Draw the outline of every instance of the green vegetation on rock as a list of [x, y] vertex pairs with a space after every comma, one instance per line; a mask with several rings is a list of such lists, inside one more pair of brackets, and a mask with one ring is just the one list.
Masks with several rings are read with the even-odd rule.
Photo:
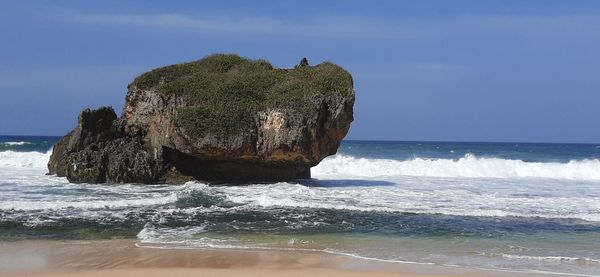
[[352, 92], [353, 82], [350, 74], [335, 64], [327, 62], [314, 66], [302, 66], [292, 69], [275, 69], [269, 62], [262, 60], [254, 60], [230, 54], [215, 54], [197, 61], [158, 68], [137, 77], [130, 86], [145, 90], [154, 90], [161, 93], [182, 96], [188, 105], [178, 111], [177, 123], [192, 137], [201, 137], [209, 134], [224, 137], [237, 134], [253, 127], [255, 112], [272, 108], [291, 109], [303, 113], [315, 112], [319, 105], [310, 101], [317, 95], [326, 95], [335, 92], [345, 95]]

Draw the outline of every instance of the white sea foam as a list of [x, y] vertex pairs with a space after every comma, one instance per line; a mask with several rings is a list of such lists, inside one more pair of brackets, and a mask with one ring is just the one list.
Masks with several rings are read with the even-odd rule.
[[30, 142], [22, 141], [12, 142], [12, 141], [10, 142], [4, 142], [0, 144], [2, 144], [11, 146], [20, 145], [24, 145], [31, 144]]
[[469, 154], [457, 160], [447, 159], [429, 159], [417, 158], [403, 161], [397, 160], [357, 158], [349, 156], [337, 155], [327, 158], [311, 170], [315, 178], [350, 178], [408, 176], [441, 177], [488, 178], [543, 178], [577, 180], [600, 180], [600, 160], [593, 159], [573, 161], [567, 163], [549, 162], [528, 162], [517, 160], [494, 158], [482, 158]]
[[[165, 227], [162, 220], [174, 213], [183, 216], [206, 212], [248, 209], [252, 211], [282, 207], [369, 211], [402, 212], [467, 216], [570, 218], [600, 222], [600, 192], [597, 188], [600, 180], [600, 160], [572, 161], [568, 163], [536, 163], [495, 158], [485, 158], [468, 155], [456, 160], [416, 158], [408, 161], [358, 158], [340, 155], [328, 158], [312, 170], [314, 179], [310, 184], [284, 183], [238, 186], [211, 186], [198, 182], [190, 182], [180, 186], [117, 184], [105, 185], [71, 184], [64, 178], [44, 175], [50, 153], [0, 151], [0, 208], [4, 216], [18, 218], [27, 213], [32, 218], [24, 224], [33, 227], [52, 224], [55, 219], [68, 217], [94, 219], [130, 216], [139, 212], [150, 214], [149, 221], [156, 225], [148, 224], [137, 234], [142, 247], [179, 248], [289, 249], [298, 250], [295, 239], [285, 238], [284, 243], [279, 245], [209, 233], [206, 226]], [[582, 255], [578, 252], [535, 252], [529, 256], [522, 252], [518, 255], [512, 254], [498, 254], [481, 257], [500, 259], [517, 264], [571, 265], [584, 266], [594, 269], [600, 265], [597, 255]], [[232, 207], [178, 207], [177, 201], [194, 190], [224, 198], [239, 205]], [[326, 247], [313, 250], [335, 253], [365, 259], [406, 263], [429, 263], [427, 252], [423, 259], [410, 257], [380, 256], [360, 249], [339, 249]], [[321, 224], [310, 219], [301, 224]]]
[[143, 243], [183, 243], [188, 240], [193, 238], [195, 234], [204, 233], [206, 228], [203, 226], [191, 226], [183, 227], [163, 228], [159, 228], [155, 227], [151, 224], [146, 224], [142, 230], [137, 234], [137, 238]]
[[179, 249], [197, 249], [201, 248], [224, 249], [261, 249], [260, 246], [247, 245], [233, 238], [216, 238], [202, 235], [207, 232], [205, 226], [166, 227], [156, 227], [151, 224], [146, 224], [142, 230], [138, 233], [137, 237], [139, 241], [138, 246], [152, 248]]
[[498, 255], [506, 259], [517, 260], [531, 260], [543, 262], [573, 262], [585, 264], [600, 264], [600, 260], [582, 257], [555, 256], [532, 256], [524, 255], [504, 254]]
[[[367, 211], [404, 212], [430, 214], [442, 214], [462, 216], [482, 216], [505, 217], [509, 216], [555, 218], [575, 218], [590, 221], [600, 221], [600, 202], [593, 197], [579, 193], [583, 187], [570, 188], [561, 182], [554, 184], [543, 181], [526, 183], [516, 189], [513, 182], [480, 182], [476, 179], [464, 180], [466, 182], [453, 182], [446, 180], [413, 178], [396, 179], [397, 184], [372, 185], [366, 180], [345, 187], [342, 181], [339, 186], [306, 186], [297, 184], [283, 183], [267, 185], [255, 185], [240, 187], [213, 187], [209, 188], [225, 195], [229, 201], [253, 207], [291, 207]], [[537, 191], [543, 190], [548, 185], [558, 187], [543, 194], [533, 194]]]
[[[206, 188], [206, 184], [198, 183], [189, 183], [181, 186], [143, 185], [121, 184], [111, 186], [90, 184], [69, 184], [65, 179], [52, 176], [44, 176], [40, 179], [26, 178], [22, 186], [26, 186], [27, 196], [12, 191], [5, 192], [3, 201], [0, 201], [0, 210], [36, 211], [43, 210], [47, 211], [54, 210], [71, 210], [75, 209], [86, 210], [120, 209], [125, 208], [157, 206], [175, 203], [181, 195], [185, 195], [191, 191]], [[53, 194], [47, 194], [48, 189], [53, 190]], [[82, 191], [86, 191], [85, 195], [78, 195]], [[17, 193], [14, 197], [10, 197], [12, 193]], [[18, 180], [10, 180], [16, 183]]]
[[379, 262], [393, 263], [408, 264], [430, 265], [434, 265], [437, 263], [427, 262], [418, 262], [401, 260], [385, 259], [379, 258], [369, 257], [354, 253], [348, 253], [341, 251], [329, 249], [324, 249], [323, 252], [337, 255], [346, 256], [363, 260], [367, 260]]
[[[583, 269], [589, 269], [593, 271], [595, 266], [600, 262], [596, 259], [584, 257], [560, 256], [536, 256], [516, 255], [496, 253], [482, 255], [489, 258], [499, 258], [506, 260], [530, 261], [536, 264], [523, 267], [521, 263], [514, 266], [506, 266], [502, 261], [499, 267], [497, 260], [482, 259], [472, 255], [470, 248], [460, 244], [452, 243], [454, 248], [448, 254], [448, 248], [434, 248], [435, 254], [430, 253], [431, 248], [426, 245], [431, 242], [424, 240], [414, 239], [408, 243], [424, 246], [417, 249], [410, 249], [405, 252], [401, 249], [383, 249], [376, 247], [376, 251], [372, 252], [373, 248], [367, 247], [356, 247], [351, 244], [340, 243], [344, 249], [339, 249], [340, 244], [332, 242], [327, 239], [311, 238], [309, 247], [294, 247], [295, 236], [289, 239], [284, 236], [258, 240], [254, 237], [236, 236], [224, 236], [208, 232], [204, 226], [172, 227], [156, 227], [148, 223], [137, 235], [139, 242], [135, 245], [142, 248], [178, 249], [219, 249], [297, 251], [322, 252], [337, 255], [347, 256], [352, 258], [377, 262], [420, 265], [436, 265], [451, 268], [458, 268], [462, 267], [490, 271], [518, 274], [535, 273], [549, 275], [574, 276], [595, 276], [597, 275], [582, 274], [565, 272], [564, 266], [575, 264], [579, 265], [592, 266]], [[540, 263], [545, 263], [548, 267], [540, 266]], [[388, 251], [398, 251], [390, 255]], [[287, 240], [289, 243], [281, 243]]]
[[13, 201], [2, 201], [0, 204], [0, 210], [19, 210], [24, 211], [47, 210], [76, 209], [110, 209], [132, 207], [139, 207], [157, 205], [162, 205], [175, 202], [178, 197], [174, 194], [160, 197], [133, 198], [127, 199], [112, 199], [104, 200], [94, 199], [90, 200], [84, 199], [73, 199], [69, 201], [59, 200], [53, 199], [45, 201], [46, 200], [37, 200], [25, 201], [21, 200]]
[[9, 168], [46, 168], [48, 161], [52, 152], [51, 150], [45, 153], [35, 152], [27, 152], [5, 151], [0, 151], [0, 167]]
[[[210, 194], [221, 194], [229, 201], [250, 207], [290, 207], [422, 213], [474, 216], [512, 216], [558, 218], [574, 218], [592, 221], [600, 221], [600, 202], [596, 200], [600, 193], [594, 193], [600, 179], [600, 162], [596, 160], [574, 161], [567, 163], [529, 163], [521, 161], [467, 156], [457, 160], [434, 160], [416, 159], [405, 161], [357, 158], [339, 155], [328, 158], [313, 169], [313, 176], [319, 179], [315, 186], [286, 183], [277, 184], [223, 187], [212, 187], [196, 182], [190, 182], [182, 186], [163, 188], [160, 194], [147, 194], [147, 190], [155, 190], [155, 187], [126, 185], [101, 186], [65, 186], [64, 178], [55, 180], [43, 175], [50, 153], [0, 151], [0, 176], [7, 181], [24, 186], [34, 186], [26, 196], [9, 191], [4, 192], [4, 199], [0, 204], [0, 209], [29, 210], [52, 210], [72, 208], [91, 209], [152, 206], [174, 203], [180, 195], [192, 190], [202, 190]], [[41, 194], [53, 184], [60, 190], [83, 189], [97, 191], [90, 195], [116, 194], [124, 196], [116, 198], [73, 198], [67, 190], [64, 198], [54, 195], [43, 195], [43, 198], [27, 199], [32, 190], [39, 190]], [[32, 169], [31, 173], [23, 174], [23, 169]], [[493, 179], [472, 177], [495, 177]]]
[[[451, 178], [541, 178], [575, 180], [600, 180], [600, 160], [593, 159], [572, 161], [566, 163], [550, 162], [528, 162], [517, 160], [494, 158], [482, 158], [468, 154], [458, 160], [446, 159], [428, 159], [418, 158], [402, 161], [398, 160], [357, 158], [351, 156], [337, 155], [327, 158], [318, 165], [312, 168], [312, 177], [326, 179], [356, 179], [381, 177], [386, 178], [398, 176], [434, 177]], [[5, 151], [0, 152], [0, 167], [9, 168], [46, 168], [48, 160], [51, 154], [51, 150], [45, 153], [35, 152], [27, 152]]]

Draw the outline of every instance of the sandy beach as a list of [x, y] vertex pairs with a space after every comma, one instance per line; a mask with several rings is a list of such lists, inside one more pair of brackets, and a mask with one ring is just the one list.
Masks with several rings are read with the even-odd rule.
[[[67, 241], [57, 241], [31, 240], [29, 241], [7, 242], [0, 243], [0, 276], [182, 276], [288, 276], [292, 277], [299, 276], [327, 277], [336, 276], [515, 276], [514, 273], [497, 272], [429, 265], [401, 264], [380, 262], [318, 252], [300, 251], [263, 251], [184, 249], [165, 249], [138, 247], [135, 240]], [[535, 276], [538, 274], [528, 274], [522, 276]]]

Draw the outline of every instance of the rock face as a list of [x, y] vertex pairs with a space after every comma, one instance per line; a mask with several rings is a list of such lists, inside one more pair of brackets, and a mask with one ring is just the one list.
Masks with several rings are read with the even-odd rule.
[[294, 69], [276, 69], [264, 60], [251, 60], [235, 55], [218, 54], [206, 57], [198, 61], [155, 69], [136, 78], [129, 86], [122, 117], [118, 118], [112, 108], [105, 107], [95, 110], [85, 110], [80, 114], [77, 126], [55, 145], [48, 165], [50, 173], [65, 176], [72, 182], [128, 182], [151, 183], [158, 182], [179, 183], [193, 179], [224, 182], [275, 181], [310, 178], [310, 169], [327, 156], [335, 154], [353, 119], [354, 92], [351, 74], [331, 62], [309, 67], [307, 61]]

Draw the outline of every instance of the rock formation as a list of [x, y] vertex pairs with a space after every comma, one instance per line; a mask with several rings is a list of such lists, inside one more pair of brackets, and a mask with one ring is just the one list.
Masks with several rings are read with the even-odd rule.
[[55, 145], [48, 165], [50, 173], [68, 177], [69, 181], [78, 183], [127, 182], [151, 183], [158, 182], [178, 183], [192, 179], [229, 182], [266, 181], [279, 181], [304, 178], [310, 178], [310, 169], [327, 156], [335, 154], [353, 119], [354, 90], [351, 74], [336, 65], [328, 62], [313, 66], [305, 65], [292, 69], [277, 69], [264, 60], [251, 60], [235, 55], [216, 54], [197, 61], [157, 68], [138, 77], [129, 85], [122, 117], [118, 118], [112, 108], [106, 107], [95, 110], [85, 110], [80, 114], [76, 128], [65, 136]]

